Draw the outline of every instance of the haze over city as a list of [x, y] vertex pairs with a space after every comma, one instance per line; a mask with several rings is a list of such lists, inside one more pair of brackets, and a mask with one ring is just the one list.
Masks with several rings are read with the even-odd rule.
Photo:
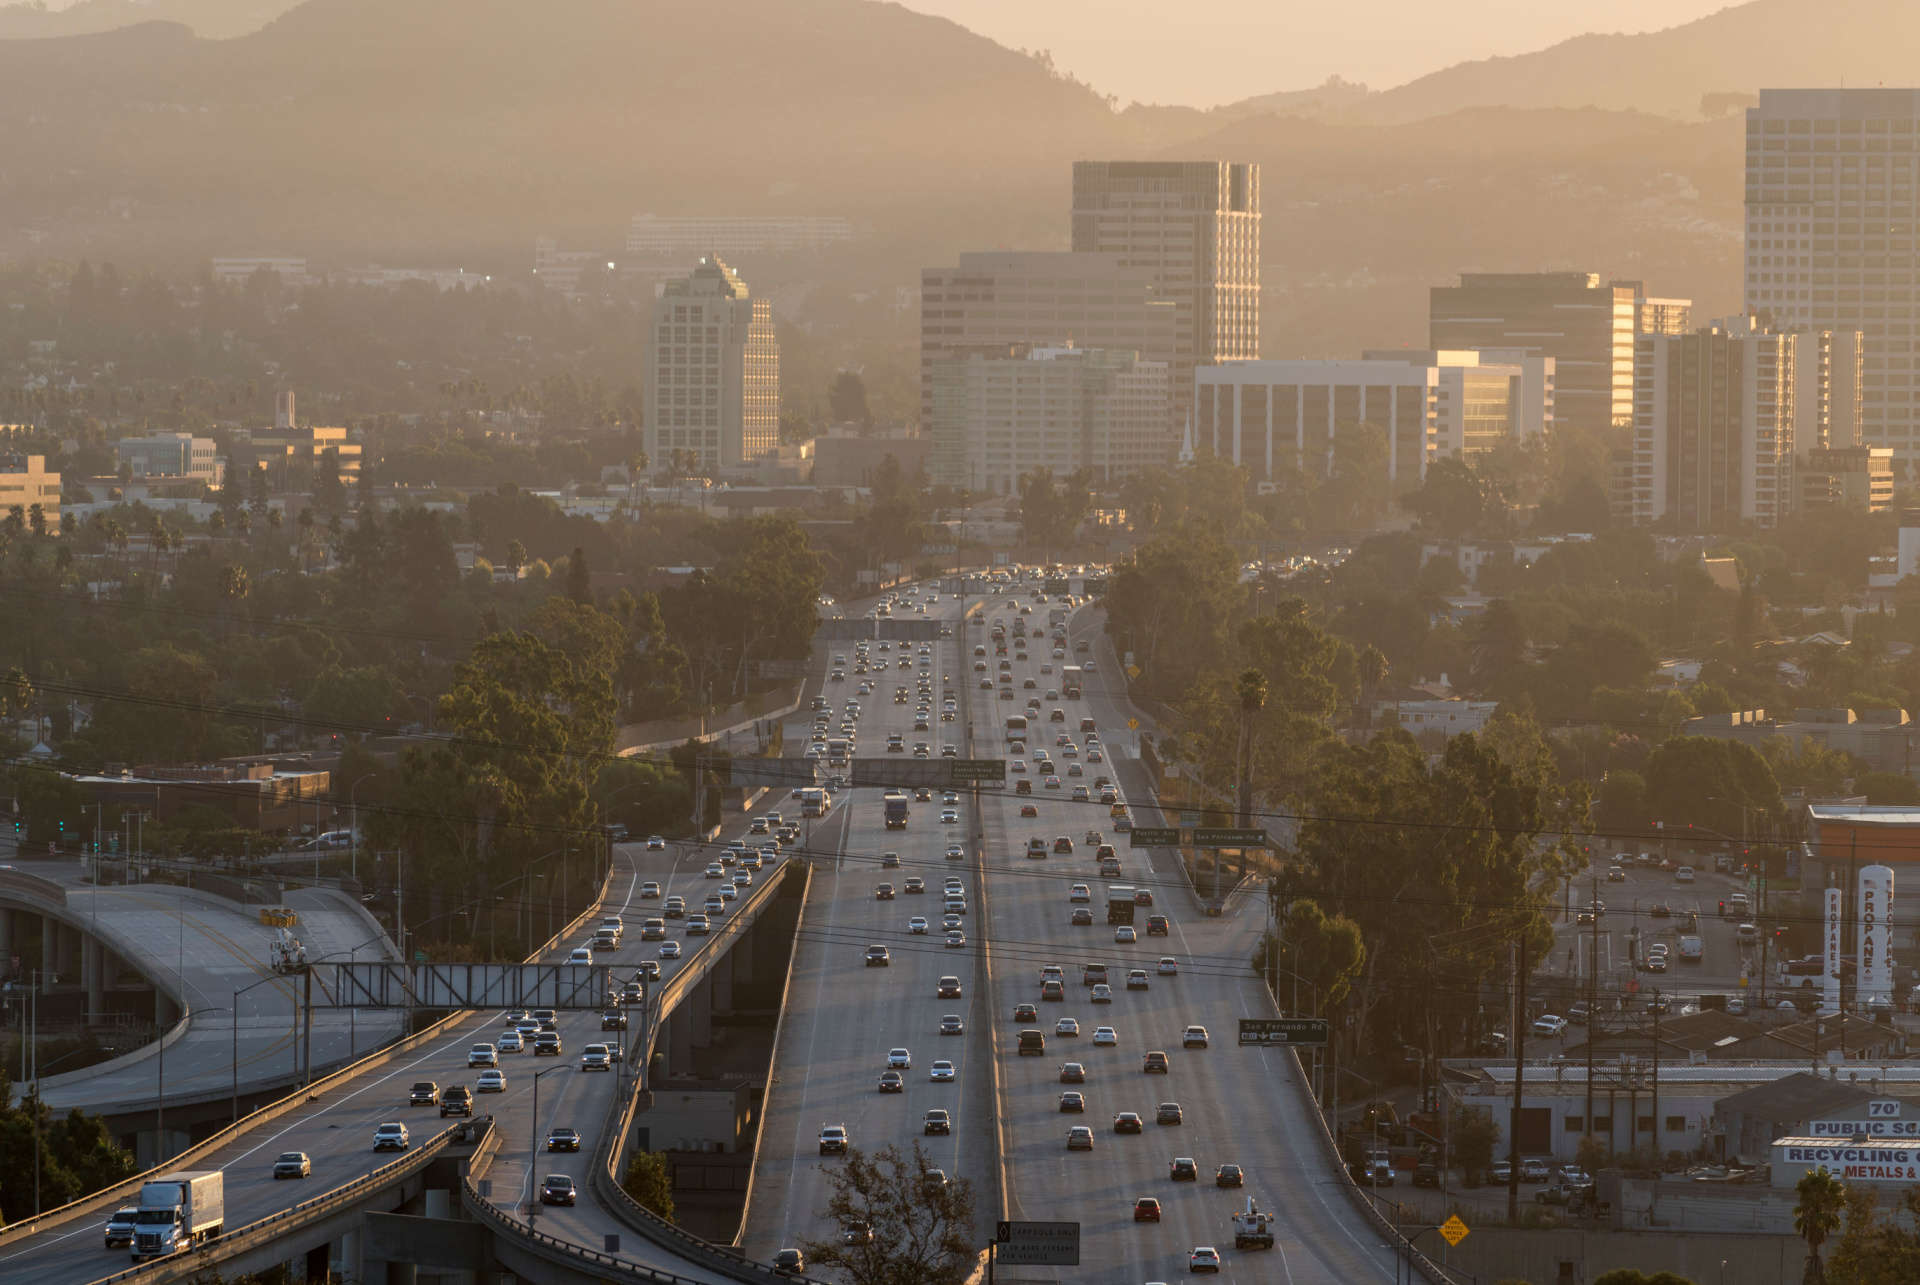
[[1302, 6], [919, 0], [83, 0], [0, 4], [0, 798], [0, 1281], [421, 1282], [1169, 1285], [1198, 1277], [1305, 1285], [1889, 1285], [1920, 1280], [1920, 762], [1920, 7], [1905, 0]]

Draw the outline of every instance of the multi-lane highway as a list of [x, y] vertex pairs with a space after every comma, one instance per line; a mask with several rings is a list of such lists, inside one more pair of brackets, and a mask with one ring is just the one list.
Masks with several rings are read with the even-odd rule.
[[[818, 1153], [821, 1126], [845, 1124], [854, 1146], [869, 1151], [921, 1142], [934, 1169], [971, 1181], [983, 1195], [979, 1215], [990, 1219], [983, 1196], [992, 1190], [993, 1139], [986, 1028], [992, 1017], [980, 989], [976, 853], [965, 794], [945, 803], [941, 790], [912, 801], [906, 830], [886, 830], [880, 788], [840, 792], [833, 810], [846, 828], [837, 852], [820, 861], [802, 921], [743, 1241], [749, 1255], [764, 1262], [779, 1248], [839, 1233], [819, 1216], [829, 1195], [820, 1167], [842, 1162]], [[881, 642], [829, 646], [822, 664], [845, 675], [826, 684], [832, 737], [850, 700], [858, 703], [858, 756], [882, 757], [891, 734], [901, 737], [900, 760], [911, 761], [918, 743], [934, 758], [949, 744], [964, 754], [958, 602], [950, 592], [930, 604], [928, 619], [939, 619], [956, 636], [919, 643]], [[959, 879], [968, 908], [956, 916], [959, 936], [949, 944], [945, 890], [948, 879]], [[879, 1092], [894, 1049], [906, 1050], [900, 1092]], [[947, 1110], [952, 1133], [927, 1135], [926, 1112]], [[869, 945], [886, 946], [889, 965], [868, 966]], [[804, 743], [808, 722], [788, 730], [788, 744]], [[959, 995], [940, 995], [942, 977], [957, 981]], [[942, 1033], [946, 1016], [959, 1018], [960, 1032]], [[951, 1078], [933, 1078], [938, 1062], [950, 1063]], [[951, 698], [954, 718], [943, 722], [943, 706]]]
[[[932, 1141], [933, 1163], [975, 1181], [984, 1217], [998, 1217], [1001, 1188], [1010, 1218], [1080, 1223], [1082, 1265], [1055, 1273], [1063, 1281], [1178, 1279], [1194, 1246], [1219, 1247], [1226, 1279], [1349, 1282], [1394, 1279], [1393, 1254], [1325, 1168], [1288, 1053], [1235, 1048], [1237, 1018], [1273, 1013], [1248, 961], [1267, 914], [1262, 894], [1236, 895], [1219, 918], [1203, 918], [1173, 855], [1128, 849], [1099, 793], [1100, 777], [1154, 822], [1116, 662], [1094, 619], [1076, 620], [1066, 640], [1050, 638], [1047, 604], [1028, 585], [961, 603], [946, 593], [929, 605], [955, 633], [932, 646], [927, 667], [933, 719], [951, 694], [957, 721], [913, 727], [921, 699], [918, 650], [869, 645], [864, 675], [852, 647], [843, 648], [845, 683], [828, 682], [836, 720], [845, 699], [859, 700], [858, 755], [880, 757], [892, 732], [973, 758], [1009, 757], [1006, 788], [983, 794], [977, 822], [964, 793], [947, 825], [939, 798], [915, 803], [907, 831], [884, 831], [878, 789], [849, 791], [839, 805], [852, 811], [846, 847], [808, 902], [743, 1244], [751, 1256], [839, 1232], [820, 1217], [828, 1195], [816, 1139], [822, 1124], [845, 1124], [861, 1149]], [[1276, 1250], [1235, 1252], [1230, 1215], [1250, 1195], [1279, 1216]], [[1121, 943], [1106, 922], [1106, 887], [1121, 882], [1150, 889], [1155, 905], [1139, 908], [1138, 941]], [[938, 886], [953, 874], [967, 887], [966, 946], [942, 946]], [[1116, 842], [1122, 877], [1100, 878], [1088, 831]], [[1060, 698], [1062, 666], [1096, 660], [1080, 701]], [[901, 1094], [879, 1092], [894, 1048], [911, 1055]], [[955, 1139], [921, 1137], [926, 1110], [953, 1111]], [[876, 900], [875, 884], [911, 878], [925, 880], [928, 893]], [[1108, 965], [1112, 1002], [1094, 1003], [1082, 967]], [[1067, 980], [1063, 1001], [1041, 1000], [1041, 969], [1058, 964]], [[1200, 1183], [1173, 1183], [1168, 1168], [1176, 1156], [1198, 1161]], [[1044, 1032], [1045, 1055], [1020, 1057], [1016, 1048], [1021, 1028]], [[1224, 1163], [1244, 1169], [1244, 1189], [1216, 1189], [1212, 1175]], [[1161, 1222], [1134, 1222], [1134, 1202], [1143, 1195], [1160, 1201]], [[1069, 1128], [1092, 1126], [1093, 1151], [1067, 1151]], [[868, 944], [887, 945], [894, 961], [885, 970], [865, 965]], [[1115, 1135], [1114, 1115], [1140, 1113], [1142, 1134]], [[1007, 715], [1032, 717], [1022, 745], [1009, 743]], [[964, 998], [943, 1001], [936, 991], [940, 975], [958, 978]], [[1210, 1048], [1182, 1048], [1188, 1025], [1208, 1028]], [[1169, 1074], [1144, 1074], [1146, 1052], [1165, 1051]], [[954, 1062], [953, 1083], [929, 1079], [932, 1058]], [[1146, 914], [1168, 915], [1168, 936], [1146, 936]], [[1157, 1125], [1160, 1103], [1178, 1103], [1182, 1123]], [[941, 1017], [960, 1016], [965, 1034], [940, 1036]], [[1062, 1112], [1061, 1093], [1080, 1092], [1085, 1111]], [[1085, 1082], [1062, 1083], [1065, 1062], [1081, 1063]], [[1046, 840], [1046, 858], [1026, 857], [1030, 837]], [[1014, 1020], [1019, 1003], [1036, 1004], [1037, 1019]], [[1146, 970], [1146, 988], [1126, 986], [1132, 968]], [[1004, 655], [991, 637], [997, 622], [1007, 633]], [[1113, 1044], [1094, 1042], [1099, 1026], [1113, 1027]], [[925, 937], [909, 927], [913, 915], [930, 920]], [[1079, 1035], [1059, 1034], [1060, 1018], [1076, 1021]], [[904, 681], [909, 701], [895, 705], [892, 688]], [[1082, 904], [1092, 923], [1071, 922]]]
[[[408, 1106], [408, 1088], [418, 1081], [474, 1086], [479, 1071], [467, 1067], [467, 1052], [477, 1044], [494, 1042], [505, 1028], [502, 1013], [490, 1012], [459, 1024], [432, 1044], [318, 1095], [298, 1110], [236, 1139], [194, 1165], [226, 1172], [229, 1229], [256, 1220], [373, 1170], [394, 1157], [371, 1151], [374, 1128], [385, 1121], [407, 1124], [416, 1143], [433, 1136], [443, 1125], [437, 1108]], [[586, 1171], [621, 1075], [579, 1070], [580, 1049], [602, 1039], [599, 1011], [562, 1011], [555, 1017], [564, 1051], [556, 1060], [523, 1052], [500, 1055], [507, 1085], [502, 1093], [475, 1095], [476, 1114], [493, 1116], [503, 1138], [489, 1175], [498, 1207], [524, 1219], [529, 1176], [569, 1173], [581, 1191], [577, 1207], [542, 1210], [541, 1230], [599, 1249], [605, 1233], [625, 1230], [617, 1218], [595, 1204]], [[597, 955], [622, 980], [632, 975], [643, 958], [657, 958], [660, 945], [641, 941], [637, 921], [658, 903], [640, 897], [644, 882], [659, 882], [663, 897], [680, 892], [697, 906], [710, 884], [702, 874], [713, 853], [698, 844], [675, 844], [663, 852], [629, 844], [616, 847], [615, 872], [600, 913], [621, 914], [631, 926], [620, 950]], [[126, 1251], [103, 1248], [100, 1219], [86, 1218], [0, 1244], [0, 1277], [54, 1282], [95, 1280], [125, 1266]], [[696, 1279], [719, 1279], [711, 1271], [627, 1233], [625, 1258]], [[312, 1176], [303, 1182], [270, 1180], [272, 1161], [282, 1151], [305, 1151], [312, 1159]], [[562, 1125], [576, 1129], [583, 1139], [579, 1154], [550, 1155], [540, 1150], [550, 1129]], [[590, 925], [556, 946], [549, 957], [560, 959], [591, 936]], [[538, 1120], [534, 1115], [533, 1072], [553, 1068], [540, 1084]], [[662, 960], [666, 979], [679, 964]]]

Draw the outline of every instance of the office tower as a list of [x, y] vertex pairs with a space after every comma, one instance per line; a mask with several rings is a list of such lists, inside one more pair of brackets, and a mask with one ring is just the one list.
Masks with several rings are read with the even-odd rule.
[[[1002, 357], [1021, 349], [1071, 347], [1137, 353], [1143, 360], [1174, 363], [1178, 309], [1156, 289], [1151, 271], [1125, 268], [1117, 256], [1096, 254], [999, 252], [961, 254], [957, 267], [923, 269], [921, 299], [921, 422], [934, 439], [931, 474], [944, 485], [968, 485], [967, 445], [954, 420], [937, 425], [934, 413], [934, 368], [938, 363], [973, 353]], [[1177, 441], [1177, 422], [1185, 407], [1170, 405], [1159, 438], [1158, 459], [1171, 460]]]
[[34, 510], [38, 510], [48, 532], [58, 534], [61, 526], [62, 474], [46, 472], [44, 455], [0, 454], [0, 510], [21, 509], [23, 520], [31, 521]]
[[1429, 346], [1443, 350], [1515, 349], [1556, 359], [1556, 424], [1584, 431], [1626, 427], [1632, 423], [1634, 337], [1643, 322], [1666, 334], [1687, 328], [1691, 304], [1685, 299], [1648, 299], [1637, 282], [1602, 283], [1599, 275], [1574, 272], [1540, 273], [1467, 273], [1457, 285], [1431, 288]]
[[751, 298], [748, 286], [720, 258], [709, 256], [686, 278], [666, 282], [655, 302], [646, 362], [647, 450], [656, 468], [670, 462], [674, 451], [690, 452], [704, 470], [724, 470], [750, 463], [778, 445], [779, 397], [779, 350], [767, 300]]
[[1247, 468], [1254, 480], [1264, 481], [1293, 468], [1323, 477], [1331, 470], [1337, 433], [1348, 426], [1370, 425], [1387, 433], [1387, 478], [1405, 488], [1419, 484], [1430, 459], [1443, 454], [1474, 455], [1548, 430], [1556, 419], [1554, 358], [1515, 352], [1369, 352], [1360, 360], [1261, 361], [1229, 363], [1197, 369], [1193, 420], [1196, 443], [1206, 443], [1214, 454]]
[[1637, 524], [1664, 522], [1681, 532], [1725, 532], [1747, 525], [1774, 527], [1794, 506], [1793, 458], [1799, 396], [1825, 401], [1825, 389], [1798, 387], [1799, 345], [1815, 338], [1769, 330], [1742, 319], [1681, 335], [1640, 335], [1636, 342], [1631, 517]]
[[851, 221], [841, 216], [669, 216], [642, 214], [632, 217], [626, 243], [626, 256], [676, 260], [683, 264], [703, 254], [726, 256], [733, 259], [752, 254], [786, 254], [821, 251], [851, 243], [856, 237]]
[[1745, 307], [1783, 329], [1860, 330], [1864, 337], [1861, 433], [1865, 444], [1892, 448], [1896, 462], [1911, 476], [1920, 450], [1916, 325], [1920, 318], [1920, 273], [1916, 270], [1915, 235], [1920, 216], [1916, 171], [1920, 166], [1920, 89], [1807, 89], [1761, 91], [1759, 106], [1747, 110], [1745, 185]]
[[999, 494], [1017, 493], [1020, 477], [1044, 468], [1059, 476], [1087, 469], [1096, 484], [1115, 483], [1138, 471], [1164, 464], [1170, 373], [1167, 362], [1143, 360], [1130, 351], [1035, 346], [994, 355], [971, 351], [935, 362], [931, 371], [932, 405], [929, 433], [934, 442], [935, 482]]
[[1117, 255], [1125, 266], [1149, 271], [1161, 293], [1175, 302], [1178, 318], [1173, 370], [1173, 405], [1189, 405], [1195, 367], [1224, 361], [1258, 359], [1261, 268], [1259, 165], [1222, 162], [1080, 162], [1073, 165], [1072, 248], [1075, 252]]

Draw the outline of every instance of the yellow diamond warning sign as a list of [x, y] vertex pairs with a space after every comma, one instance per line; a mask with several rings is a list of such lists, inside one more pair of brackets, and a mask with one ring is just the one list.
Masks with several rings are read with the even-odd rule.
[[1453, 1215], [1438, 1228], [1440, 1235], [1452, 1246], [1456, 1247], [1469, 1233], [1469, 1228], [1458, 1215]]

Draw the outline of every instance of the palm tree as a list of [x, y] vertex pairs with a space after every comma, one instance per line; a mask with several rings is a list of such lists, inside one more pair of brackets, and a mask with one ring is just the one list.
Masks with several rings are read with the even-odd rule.
[[1841, 1225], [1847, 1201], [1847, 1187], [1828, 1170], [1814, 1169], [1805, 1174], [1796, 1185], [1797, 1203], [1794, 1212], [1794, 1230], [1806, 1241], [1809, 1248], [1809, 1258], [1803, 1280], [1810, 1285], [1820, 1285], [1825, 1279], [1819, 1250], [1828, 1237]]

